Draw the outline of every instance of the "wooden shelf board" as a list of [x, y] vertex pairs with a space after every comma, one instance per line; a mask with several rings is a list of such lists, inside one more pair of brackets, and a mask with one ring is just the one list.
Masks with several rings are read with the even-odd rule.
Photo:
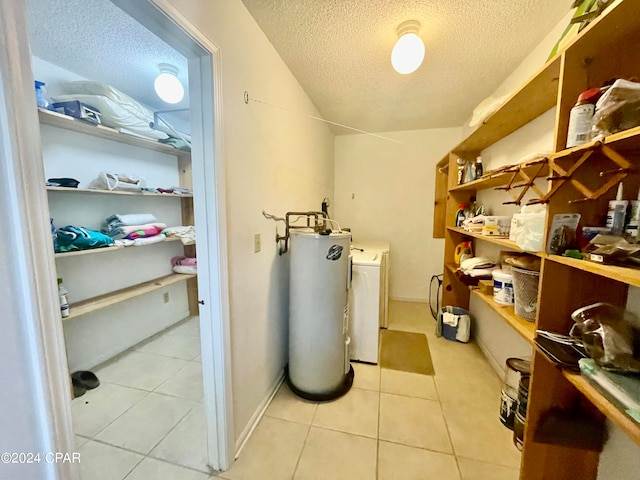
[[536, 327], [535, 322], [531, 322], [521, 318], [515, 314], [513, 306], [502, 305], [496, 302], [491, 295], [482, 294], [476, 287], [470, 291], [478, 296], [482, 300], [491, 308], [501, 316], [506, 322], [510, 326], [528, 342], [532, 345], [535, 335]]
[[101, 125], [95, 125], [91, 123], [49, 110], [38, 109], [40, 123], [105, 139], [146, 149], [164, 153], [176, 156], [185, 156], [190, 157], [190, 153], [179, 150], [171, 146], [152, 140], [120, 132], [115, 129]]
[[507, 238], [501, 237], [487, 236], [476, 233], [469, 232], [460, 227], [447, 227], [448, 230], [454, 232], [470, 237], [476, 238], [490, 243], [496, 244], [515, 251], [522, 252], [541, 257], [546, 255], [542, 252], [531, 252], [522, 250], [516, 243], [512, 241]]
[[640, 268], [630, 266], [624, 267], [613, 265], [605, 265], [585, 260], [581, 260], [555, 255], [548, 255], [547, 259], [551, 261], [565, 265], [580, 270], [595, 274], [621, 282], [631, 285], [640, 287]]
[[563, 150], [552, 155], [552, 158], [559, 159], [572, 155], [572, 154], [584, 152], [595, 148], [600, 143], [607, 145], [618, 151], [640, 150], [640, 126], [623, 131], [609, 136], [600, 141], [592, 141], [578, 146]]
[[563, 370], [564, 377], [609, 419], [626, 433], [636, 444], [640, 445], [640, 426], [621, 411], [584, 378], [581, 374]]
[[[514, 170], [510, 171], [493, 173], [489, 172], [484, 176], [477, 180], [450, 188], [449, 191], [453, 192], [460, 191], [465, 191], [474, 190], [472, 191], [484, 190], [500, 186], [504, 186], [507, 185], [513, 176]], [[539, 165], [531, 165], [523, 168], [524, 172], [529, 176], [534, 176], [539, 168]], [[541, 171], [536, 178], [547, 177], [550, 171], [547, 164]], [[520, 177], [516, 177], [513, 184], [520, 184], [524, 182]]]
[[196, 277], [196, 275], [178, 274], [174, 273], [163, 277], [102, 295], [84, 300], [70, 305], [70, 316], [64, 319], [66, 321], [116, 304], [166, 287], [172, 284], [188, 280]]
[[60, 192], [71, 193], [90, 194], [113, 195], [123, 195], [146, 196], [173, 198], [193, 198], [193, 194], [178, 194], [143, 192], [117, 191], [93, 189], [70, 188], [64, 187], [59, 187], [47, 186], [46, 189], [51, 192]]
[[[56, 259], [60, 258], [64, 258], [81, 255], [93, 254], [102, 253], [129, 248], [129, 246], [115, 245], [113, 246], [103, 247], [91, 249], [66, 252], [59, 253], [55, 253], [54, 256]], [[181, 239], [178, 237], [168, 237], [162, 242], [155, 243], [148, 245], [144, 245], [136, 247], [135, 248], [145, 247], [170, 242], [180, 241]]]
[[458, 154], [472, 153], [481, 151], [518, 129], [547, 111], [557, 104], [558, 81], [560, 74], [561, 56], [556, 56], [549, 61], [521, 88], [510, 96], [506, 101], [496, 112], [486, 119], [482, 125], [469, 135], [466, 139], [452, 150]]

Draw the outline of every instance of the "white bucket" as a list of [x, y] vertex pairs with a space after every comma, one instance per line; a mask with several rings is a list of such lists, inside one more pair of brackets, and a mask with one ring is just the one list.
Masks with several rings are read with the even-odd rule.
[[513, 305], [514, 301], [513, 280], [512, 274], [501, 270], [495, 270], [492, 272], [493, 280], [493, 295], [495, 302], [504, 305]]

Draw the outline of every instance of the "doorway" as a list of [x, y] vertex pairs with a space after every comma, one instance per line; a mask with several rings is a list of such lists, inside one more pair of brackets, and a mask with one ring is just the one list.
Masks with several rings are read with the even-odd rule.
[[[149, 1], [126, 2], [117, 0], [112, 2], [146, 28], [169, 44], [188, 59], [191, 118], [192, 126], [192, 159], [194, 200], [193, 209], [198, 230], [196, 235], [198, 244], [208, 246], [198, 250], [198, 292], [197, 301], [200, 320], [200, 337], [204, 399], [203, 408], [206, 425], [207, 463], [213, 470], [223, 470], [229, 467], [233, 457], [233, 434], [229, 352], [229, 320], [226, 294], [227, 288], [224, 201], [224, 179], [221, 174], [222, 164], [220, 123], [217, 119], [216, 99], [219, 95], [219, 70], [218, 49], [184, 21], [179, 25]], [[57, 423], [69, 431], [54, 434], [54, 445], [65, 444], [57, 441], [70, 436], [71, 427], [68, 417], [68, 392], [65, 385], [49, 385], [59, 397], [57, 402], [66, 411], [52, 410], [51, 417], [58, 417]], [[44, 332], [44, 343], [59, 344], [49, 352], [57, 357], [51, 362], [62, 360], [61, 364], [65, 365], [66, 352], [60, 338], [47, 338]], [[45, 191], [30, 200], [31, 208], [48, 211]], [[42, 246], [34, 242], [35, 249], [47, 253], [45, 239], [40, 239]], [[61, 329], [50, 333], [60, 337]], [[58, 299], [52, 298], [54, 306]], [[43, 283], [52, 280], [43, 278]], [[215, 132], [213, 136], [204, 133]]]

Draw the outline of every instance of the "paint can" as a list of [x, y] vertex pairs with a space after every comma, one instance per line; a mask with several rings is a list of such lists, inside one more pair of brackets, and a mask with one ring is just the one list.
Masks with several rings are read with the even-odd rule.
[[518, 405], [519, 386], [522, 378], [530, 374], [530, 361], [519, 358], [509, 358], [506, 362], [503, 386], [501, 392], [500, 419], [503, 424], [508, 428], [513, 430], [514, 426], [514, 420]]
[[513, 278], [511, 273], [501, 270], [494, 270], [492, 273], [494, 289], [493, 290], [493, 297], [496, 303], [504, 305], [513, 305], [514, 301]]

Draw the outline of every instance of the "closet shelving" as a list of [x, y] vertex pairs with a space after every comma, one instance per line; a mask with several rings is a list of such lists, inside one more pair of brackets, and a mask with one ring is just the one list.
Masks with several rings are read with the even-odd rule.
[[197, 275], [179, 274], [172, 274], [153, 280], [122, 289], [74, 303], [70, 305], [70, 314], [64, 321], [70, 320], [124, 301], [162, 289], [172, 284], [193, 279]]
[[[435, 195], [434, 237], [445, 237], [443, 304], [468, 308], [471, 290], [456, 278], [453, 260], [456, 245], [465, 239], [496, 244], [508, 250], [520, 251], [515, 244], [506, 240], [469, 233], [455, 226], [455, 216], [459, 203], [468, 203], [479, 191], [505, 185], [509, 180], [509, 174], [491, 176], [460, 186], [456, 185], [456, 161], [458, 157], [471, 161], [485, 149], [555, 106], [556, 116], [553, 160], [570, 163], [589, 150], [594, 150], [593, 157], [575, 173], [575, 179], [594, 188], [606, 181], [607, 171], [612, 169], [611, 161], [599, 152], [597, 141], [565, 150], [570, 111], [580, 92], [614, 78], [639, 78], [640, 72], [640, 2], [633, 0], [616, 0], [563, 50], [550, 60], [521, 88], [508, 98], [501, 108], [448, 154], [436, 167], [436, 181], [440, 183]], [[597, 478], [599, 452], [579, 448], [577, 439], [572, 445], [552, 436], [540, 437], [541, 424], [552, 409], [580, 410], [591, 424], [601, 425], [606, 418], [611, 421], [640, 446], [640, 425], [625, 415], [580, 375], [560, 369], [534, 346], [533, 353], [533, 373], [530, 386], [520, 480], [574, 480], [593, 480]], [[626, 306], [629, 286], [640, 287], [640, 268], [601, 264], [539, 252], [534, 254], [542, 259], [536, 322], [526, 322], [478, 291], [473, 292], [513, 329], [532, 344], [536, 328], [566, 334], [573, 323], [570, 316], [574, 309], [600, 301]], [[553, 216], [558, 213], [580, 213], [582, 225], [601, 225], [608, 201], [615, 197], [615, 187], [596, 200], [579, 201], [585, 196], [569, 182], [565, 182], [549, 200], [547, 206], [546, 233], [550, 228]], [[600, 142], [621, 153], [632, 163], [636, 172], [640, 172], [640, 126], [605, 138]], [[634, 197], [640, 185], [640, 175], [628, 175], [623, 181], [627, 197]], [[556, 185], [557, 180], [548, 180], [548, 192]]]
[[[134, 246], [128, 247], [121, 245], [116, 245], [104, 247], [82, 250], [73, 251], [57, 253], [54, 254], [54, 258], [64, 258], [74, 256], [92, 254], [111, 252], [116, 250], [120, 250], [124, 248], [144, 248], [150, 246], [157, 245], [157, 243], [145, 246], [133, 247]], [[180, 241], [180, 238], [176, 237], [168, 237], [163, 241], [166, 242]]]
[[[179, 182], [182, 187], [192, 189], [191, 168], [191, 154], [159, 142], [119, 131], [109, 127], [94, 124], [49, 110], [38, 109], [40, 124], [75, 132], [82, 135], [86, 135], [174, 156], [178, 158]], [[180, 274], [175, 273], [77, 302], [70, 305], [71, 315], [64, 320], [69, 320], [166, 287], [179, 282], [187, 282], [187, 292], [190, 315], [198, 315], [196, 275]], [[78, 194], [91, 196], [116, 195], [177, 199], [181, 200], [182, 221], [184, 225], [194, 225], [193, 194], [169, 194], [146, 192], [115, 191], [58, 187], [45, 187], [51, 195]], [[126, 248], [121, 246], [111, 246], [102, 248], [54, 254], [55, 260], [75, 256], [111, 252]], [[185, 256], [195, 256], [195, 245], [184, 246]], [[175, 237], [169, 237], [164, 242], [171, 242], [181, 240]]]

